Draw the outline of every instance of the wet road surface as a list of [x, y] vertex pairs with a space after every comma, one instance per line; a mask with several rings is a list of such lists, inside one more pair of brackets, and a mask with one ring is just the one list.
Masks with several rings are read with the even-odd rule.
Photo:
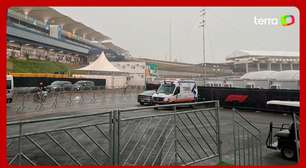
[[[30, 119], [41, 119], [50, 117], [54, 117], [98, 113], [104, 113], [99, 116], [85, 117], [74, 119], [70, 119], [42, 122], [28, 125], [23, 128], [24, 133], [51, 130], [90, 124], [109, 121], [109, 115], [111, 111], [118, 108], [122, 109], [134, 107], [141, 107], [136, 101], [138, 91], [132, 91], [125, 94], [121, 92], [111, 93], [113, 92], [89, 93], [80, 93], [57, 95], [57, 107], [52, 106], [55, 101], [55, 96], [51, 97], [45, 102], [42, 104], [33, 102], [28, 96], [22, 96], [15, 99], [13, 103], [7, 105], [7, 115], [8, 121], [18, 121]], [[225, 109], [221, 108], [219, 113], [222, 145], [223, 160], [229, 163], [233, 163], [233, 130], [232, 111], [229, 109]], [[290, 123], [292, 118], [287, 114], [249, 111], [240, 111], [247, 119], [256, 125], [262, 132], [262, 142], [265, 142], [268, 132], [269, 124], [272, 120], [275, 124]], [[264, 165], [290, 165], [295, 164], [295, 162], [284, 160], [281, 156], [279, 151], [270, 150], [263, 146], [263, 155]], [[172, 109], [146, 109], [144, 110], [125, 112], [121, 114], [121, 118], [126, 118], [171, 113]], [[9, 126], [7, 132], [8, 136], [15, 135], [18, 133], [18, 127], [14, 126]], [[70, 132], [80, 140], [81, 140], [87, 137], [80, 134], [79, 130], [75, 130]], [[101, 124], [98, 128], [107, 132], [109, 125], [105, 124]], [[52, 149], [51, 142], [46, 140], [41, 145]], [[97, 152], [92, 149], [94, 153], [98, 156], [107, 158], [107, 154], [100, 156]], [[101, 142], [106, 150], [108, 150], [107, 142]], [[205, 165], [215, 164], [215, 162], [207, 162], [205, 163], [198, 163]], [[69, 145], [76, 145], [71, 142], [61, 142], [69, 146]], [[55, 134], [54, 138], [60, 138], [61, 134]], [[10, 150], [14, 151], [14, 145], [10, 145]], [[189, 110], [189, 108], [181, 108], [180, 111]], [[88, 128], [88, 132], [96, 133]], [[38, 135], [36, 138], [47, 135]], [[31, 149], [31, 145], [25, 148]], [[77, 150], [71, 152], [76, 154]]]

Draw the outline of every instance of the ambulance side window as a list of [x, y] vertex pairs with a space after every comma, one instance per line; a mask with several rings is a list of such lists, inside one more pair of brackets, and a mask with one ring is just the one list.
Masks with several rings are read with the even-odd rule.
[[174, 93], [174, 95], [178, 95], [180, 92], [180, 87], [176, 87], [176, 89]]

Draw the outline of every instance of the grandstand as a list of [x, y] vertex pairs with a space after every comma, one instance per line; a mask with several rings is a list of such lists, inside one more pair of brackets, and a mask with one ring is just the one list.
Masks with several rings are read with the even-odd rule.
[[[209, 77], [232, 76], [239, 76], [247, 72], [270, 70], [278, 71], [287, 70], [295, 70], [299, 69], [299, 54], [296, 52], [255, 51], [241, 50], [236, 51], [226, 58], [226, 63], [206, 63], [206, 65], [200, 64], [192, 64], [166, 61], [143, 58], [133, 58], [128, 51], [110, 42], [111, 38], [61, 13], [50, 7], [13, 7], [8, 10], [7, 19], [7, 46], [8, 72], [33, 73], [41, 72], [50, 73], [61, 71], [61, 73], [69, 73], [74, 69], [80, 68], [96, 60], [99, 55], [103, 52], [108, 60], [120, 67], [131, 64], [131, 62], [137, 62], [145, 63], [145, 65], [156, 64], [157, 70], [157, 77], [162, 79], [167, 78], [198, 78]], [[55, 62], [59, 64], [50, 64]], [[143, 78], [141, 73], [140, 78]]]
[[48, 7], [13, 7], [8, 10], [7, 21], [7, 58], [11, 59], [36, 60], [44, 60], [82, 66], [82, 65], [86, 65], [91, 61], [95, 60], [101, 53], [103, 51], [109, 60], [122, 60], [127, 56], [128, 51], [122, 52], [114, 49], [114, 44], [108, 41], [107, 45], [102, 44], [105, 40], [109, 40], [111, 38], [69, 17], [64, 15], [52, 8]]
[[291, 70], [299, 70], [299, 54], [298, 52], [294, 52], [272, 51], [258, 51], [240, 50], [236, 50], [230, 55], [226, 57], [226, 60], [227, 64], [233, 66], [233, 71], [237, 73], [246, 73], [256, 71], [261, 71], [266, 70], [270, 71], [272, 70], [276, 71]]

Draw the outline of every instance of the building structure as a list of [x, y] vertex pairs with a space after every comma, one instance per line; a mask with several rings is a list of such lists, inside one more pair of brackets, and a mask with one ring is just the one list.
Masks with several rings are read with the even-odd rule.
[[144, 87], [145, 85], [146, 80], [145, 77], [145, 73], [146, 63], [144, 62], [137, 62], [127, 61], [129, 62], [123, 61], [125, 62], [119, 61], [121, 62], [111, 62], [112, 64], [122, 72], [128, 73], [127, 81], [127, 85], [130, 86], [137, 86]]
[[[225, 77], [221, 78], [208, 78], [205, 82], [205, 86], [212, 87], [226, 87], [245, 88], [249, 88], [270, 89], [284, 89], [299, 90], [300, 88], [300, 71], [298, 70], [287, 70], [283, 71], [263, 71], [249, 72], [238, 78], [229, 78]], [[199, 85], [203, 85], [204, 84], [199, 81]]]
[[234, 73], [240, 73], [242, 74], [255, 71], [266, 71], [264, 70], [270, 71], [297, 70], [299, 70], [299, 61], [300, 61], [298, 52], [273, 51], [258, 51], [240, 50], [236, 50], [230, 55], [226, 57], [226, 62], [227, 64], [232, 66]]
[[[111, 48], [103, 45], [103, 42], [111, 40], [111, 38], [67, 16], [66, 16], [52, 8], [48, 7], [13, 7], [8, 10], [7, 21], [7, 58], [20, 59], [33, 59], [53, 61], [64, 63], [81, 65], [85, 65], [94, 60], [103, 52], [112, 59], [117, 60], [123, 59], [127, 54], [123, 55]], [[110, 42], [109, 41], [108, 46], [115, 45]]]

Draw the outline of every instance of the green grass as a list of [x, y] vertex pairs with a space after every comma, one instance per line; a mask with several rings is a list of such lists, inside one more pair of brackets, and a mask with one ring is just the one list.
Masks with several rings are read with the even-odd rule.
[[61, 63], [48, 61], [40, 60], [23, 60], [13, 59], [9, 59], [8, 62], [8, 64], [12, 64], [12, 68], [8, 69], [9, 72], [20, 73], [47, 73], [62, 72], [66, 73], [72, 70], [72, 68], [70, 65]]

